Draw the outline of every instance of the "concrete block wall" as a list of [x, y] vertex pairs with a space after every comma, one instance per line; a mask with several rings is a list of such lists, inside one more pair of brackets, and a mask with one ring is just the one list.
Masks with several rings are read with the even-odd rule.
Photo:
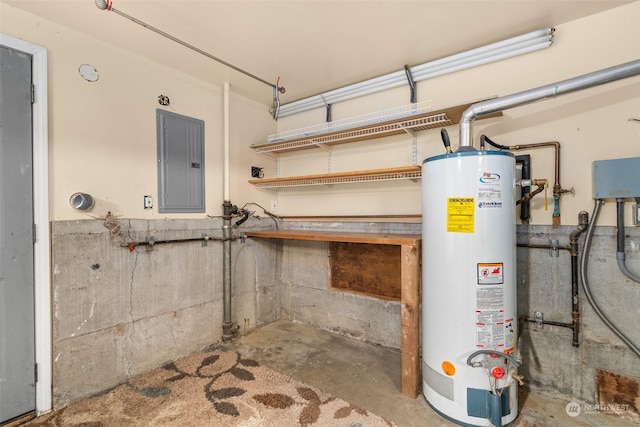
[[[278, 240], [264, 239], [250, 239], [240, 238], [232, 243], [232, 320], [240, 327], [239, 334], [282, 318], [283, 285], [281, 285], [280, 274], [282, 263], [282, 242]], [[234, 236], [241, 237], [243, 231], [251, 229], [258, 229], [273, 228], [275, 223], [269, 218], [252, 218], [233, 231]]]
[[[148, 220], [116, 218], [121, 227], [119, 235], [111, 235], [103, 220], [59, 221], [51, 223], [53, 324], [52, 332], [54, 407], [61, 407], [77, 399], [95, 394], [123, 382], [131, 376], [144, 372], [221, 340], [223, 315], [223, 254], [221, 241], [209, 241], [205, 247], [199, 241], [171, 244], [156, 244], [150, 252], [145, 245], [131, 250], [120, 246], [123, 242], [144, 241], [151, 236], [157, 241], [164, 240], [222, 236], [222, 219], [174, 220]], [[237, 241], [232, 243], [232, 259], [235, 277], [235, 285], [232, 302], [234, 320], [243, 330], [280, 318], [280, 292], [275, 282], [275, 253]], [[252, 220], [251, 224], [260, 226], [260, 221]]]
[[[291, 241], [280, 242], [282, 252], [281, 283], [284, 288], [283, 315], [297, 321], [373, 343], [394, 348], [400, 348], [400, 303], [328, 290], [328, 244], [323, 242]], [[580, 347], [572, 347], [572, 331], [567, 328], [546, 325], [539, 330], [530, 324], [524, 324], [520, 334], [520, 346], [523, 362], [521, 373], [525, 374], [527, 387], [561, 394], [573, 399], [596, 403], [595, 369], [601, 369], [625, 376], [640, 377], [640, 364], [636, 355], [615, 336], [596, 315], [580, 288], [581, 324]], [[550, 257], [547, 249], [518, 248], [517, 256], [518, 316], [533, 317], [533, 311], [542, 311], [546, 320], [571, 323], [571, 269], [569, 251], [561, 250], [558, 257]], [[594, 296], [602, 308], [633, 342], [640, 345], [640, 330], [637, 326], [640, 306], [640, 285], [625, 278], [617, 267], [615, 227], [597, 227], [594, 234], [588, 271]], [[421, 233], [421, 224], [349, 223], [319, 223], [292, 222], [283, 224], [284, 228], [354, 231], [410, 233]], [[548, 244], [550, 239], [557, 239], [561, 246], [569, 246], [569, 235], [576, 227], [564, 226], [554, 229], [549, 226], [532, 226], [518, 225], [518, 242]], [[640, 230], [627, 227], [627, 264], [631, 270], [640, 273]], [[582, 249], [584, 234], [579, 242]]]
[[[584, 290], [580, 285], [579, 298], [581, 321], [579, 347], [572, 346], [572, 331], [568, 328], [544, 325], [541, 329], [530, 323], [524, 326], [520, 333], [520, 348], [523, 360], [522, 372], [531, 387], [554, 391], [587, 402], [596, 402], [595, 369], [601, 369], [625, 376], [640, 378], [640, 359], [606, 325], [596, 313], [586, 298]], [[618, 268], [616, 257], [616, 227], [596, 227], [590, 249], [587, 267], [587, 278], [592, 295], [601, 310], [636, 346], [640, 345], [640, 329], [637, 324], [640, 319], [640, 284], [627, 279]], [[518, 315], [532, 317], [535, 311], [543, 312], [545, 320], [571, 323], [571, 276], [570, 255], [568, 251], [560, 251], [557, 257], [552, 257], [546, 249], [518, 248]], [[549, 226], [518, 226], [518, 241], [537, 244], [548, 244], [550, 239], [557, 239], [560, 245], [569, 246], [569, 235], [576, 227], [564, 226], [554, 229]], [[626, 226], [626, 253], [627, 265], [630, 271], [640, 274], [640, 229]], [[584, 247], [584, 234], [580, 240], [580, 250]]]
[[[401, 332], [400, 301], [388, 301], [347, 292], [328, 290], [329, 272], [328, 243], [312, 241], [285, 241], [283, 245], [283, 265], [281, 275], [281, 281], [284, 288], [283, 314], [290, 319], [365, 341], [393, 348], [400, 348]], [[344, 222], [340, 223], [304, 222], [284, 222], [283, 228], [361, 232], [396, 233], [420, 233], [420, 224]]]
[[[155, 245], [151, 252], [141, 245], [132, 251], [119, 245], [126, 241], [145, 241], [150, 235], [159, 240], [221, 235], [222, 219], [144, 220], [118, 218], [122, 235], [112, 237], [101, 220], [52, 222], [52, 254], [54, 407], [106, 390], [140, 373], [221, 340], [223, 311], [222, 268], [222, 243], [214, 241]], [[328, 243], [322, 242], [250, 238], [239, 238], [232, 243], [232, 320], [239, 325], [241, 333], [283, 317], [390, 348], [400, 348], [400, 303], [328, 290]], [[541, 330], [525, 324], [519, 337], [527, 386], [589, 402], [596, 402], [595, 369], [601, 369], [625, 376], [640, 377], [640, 364], [636, 356], [603, 325], [580, 291], [582, 323], [579, 348], [572, 347], [570, 329], [545, 325]], [[566, 322], [571, 320], [571, 280], [569, 253], [561, 250], [558, 257], [549, 257], [549, 250], [518, 248], [518, 316], [532, 316], [534, 311], [543, 311], [545, 319]], [[635, 344], [640, 343], [639, 315], [640, 285], [625, 278], [617, 269], [615, 227], [598, 227], [593, 238], [588, 275], [595, 299]], [[421, 233], [420, 223], [278, 222], [280, 228], [401, 233]], [[518, 226], [518, 241], [541, 244], [553, 239], [566, 246], [573, 226]], [[627, 227], [627, 263], [631, 271], [640, 272], [640, 229]], [[245, 229], [275, 228], [271, 218], [252, 218], [232, 232], [239, 237]]]

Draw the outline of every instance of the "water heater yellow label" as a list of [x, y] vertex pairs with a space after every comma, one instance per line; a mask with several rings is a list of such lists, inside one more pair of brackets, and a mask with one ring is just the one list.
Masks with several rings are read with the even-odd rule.
[[475, 197], [453, 197], [447, 199], [447, 232], [451, 232], [474, 233], [474, 223], [475, 201]]

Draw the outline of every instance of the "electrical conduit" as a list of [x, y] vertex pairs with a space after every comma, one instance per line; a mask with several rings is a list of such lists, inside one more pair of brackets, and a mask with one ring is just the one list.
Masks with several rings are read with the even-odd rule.
[[612, 323], [598, 305], [593, 296], [590, 287], [587, 274], [589, 253], [595, 227], [599, 214], [601, 206], [604, 202], [598, 199], [595, 203], [593, 214], [587, 230], [581, 258], [580, 270], [582, 285], [586, 297], [596, 313], [612, 332], [620, 338], [636, 355], [640, 357], [640, 350], [623, 332], [618, 329], [616, 325]]
[[624, 199], [616, 199], [617, 213], [617, 251], [616, 256], [619, 268], [625, 276], [634, 281], [640, 283], [640, 277], [639, 277], [628, 270], [625, 260], [626, 259], [625, 250], [625, 239], [624, 216]]

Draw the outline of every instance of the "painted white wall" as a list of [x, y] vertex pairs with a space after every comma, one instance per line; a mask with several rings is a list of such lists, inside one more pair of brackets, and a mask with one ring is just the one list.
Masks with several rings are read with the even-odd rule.
[[[205, 120], [206, 182], [206, 215], [220, 215], [222, 199], [222, 88], [193, 78], [42, 19], [0, 4], [3, 33], [42, 45], [51, 53], [49, 67], [50, 132], [50, 208], [52, 220], [102, 217], [109, 211], [124, 218], [203, 217], [203, 214], [162, 215], [142, 207], [143, 195], [151, 194], [157, 207], [155, 110], [159, 107], [156, 97], [161, 94], [171, 97], [170, 111]], [[562, 145], [562, 187], [575, 189], [575, 196], [564, 196], [561, 201], [562, 224], [576, 224], [578, 211], [592, 209], [591, 166], [593, 160], [640, 156], [640, 125], [627, 119], [640, 116], [640, 80], [636, 77], [503, 112], [503, 118], [478, 121], [474, 126], [475, 140], [483, 133], [506, 145], [558, 140]], [[434, 109], [466, 103], [489, 97], [515, 93], [639, 58], [640, 54], [640, 2], [636, 2], [557, 27], [553, 46], [545, 50], [418, 83], [418, 101], [430, 100]], [[268, 134], [324, 122], [324, 109], [272, 121], [267, 107], [232, 92], [231, 107], [231, 199], [239, 207], [250, 201], [269, 208], [271, 199], [278, 201], [278, 215], [420, 214], [420, 182], [405, 182], [303, 187], [278, 191], [256, 189], [247, 183], [252, 165], [264, 168], [266, 178], [276, 176], [276, 160], [254, 153], [248, 146], [265, 142]], [[332, 172], [388, 167], [412, 164], [411, 137], [403, 136], [334, 147]], [[334, 120], [408, 104], [408, 88], [400, 88], [335, 105], [333, 115]], [[283, 154], [280, 160], [280, 177], [328, 172], [327, 154], [319, 150]], [[534, 177], [553, 180], [553, 149], [531, 150]], [[418, 161], [443, 152], [438, 130], [418, 134]], [[97, 204], [89, 213], [74, 211], [67, 201], [77, 191], [90, 192]], [[547, 211], [540, 196], [533, 200], [531, 224], [551, 224], [551, 193]], [[84, 81], [77, 72], [81, 63], [94, 64], [101, 76], [95, 84]], [[599, 224], [612, 225], [615, 221], [613, 202], [605, 204]], [[453, 142], [457, 146], [458, 127], [448, 128]]]
[[[635, 77], [506, 111], [502, 118], [476, 121], [473, 128], [476, 148], [482, 133], [505, 146], [558, 140], [561, 144], [561, 183], [564, 189], [575, 188], [575, 196], [568, 195], [561, 198], [562, 225], [576, 224], [578, 211], [593, 209], [591, 174], [592, 162], [596, 160], [640, 156], [640, 123], [627, 120], [632, 117], [640, 118], [640, 77]], [[552, 83], [640, 58], [640, 1], [557, 27], [552, 48], [417, 83], [418, 101], [430, 100], [434, 109], [468, 103], [494, 96], [502, 96]], [[280, 211], [286, 215], [413, 214], [420, 214], [420, 183], [401, 182], [348, 185], [325, 187], [301, 187], [279, 191], [278, 196]], [[333, 147], [332, 172], [411, 165], [411, 139], [408, 135]], [[404, 87], [337, 104], [333, 107], [333, 119], [337, 120], [408, 104], [410, 91]], [[532, 177], [549, 179], [548, 210], [544, 210], [544, 198], [538, 195], [532, 202], [532, 224], [552, 224], [553, 149], [518, 150], [517, 154], [532, 154]], [[325, 152], [318, 150], [284, 154], [281, 158], [281, 177], [328, 172], [328, 158]], [[324, 119], [324, 108], [280, 119], [277, 126], [280, 132], [321, 123]], [[419, 133], [418, 142], [418, 165], [426, 157], [444, 153], [438, 129]], [[615, 203], [607, 203], [603, 208], [598, 225], [615, 225]], [[448, 128], [454, 149], [458, 142], [458, 126]], [[626, 222], [631, 223], [629, 202]]]
[[[191, 77], [111, 46], [104, 41], [87, 37], [79, 33], [0, 3], [2, 33], [46, 47], [49, 52], [49, 156], [50, 206], [51, 220], [103, 218], [109, 211], [118, 217], [150, 219], [155, 218], [201, 218], [207, 215], [215, 216], [222, 214], [223, 130], [223, 94], [222, 88]], [[156, 108], [204, 120], [205, 126], [206, 214], [158, 214], [156, 130]], [[267, 204], [269, 198], [245, 183], [250, 177], [250, 165], [260, 160], [247, 147], [275, 131], [275, 125], [266, 106], [234, 93], [232, 86], [231, 91], [232, 203], [240, 205], [249, 200]], [[94, 208], [87, 212], [76, 211], [69, 204], [70, 195], [80, 191], [91, 194], [96, 202]], [[85, 63], [95, 66], [100, 76], [98, 82], [88, 83], [79, 75], [78, 67]], [[143, 195], [153, 195], [154, 209], [143, 209]], [[171, 106], [161, 107], [156, 99], [160, 94], [170, 96]]]

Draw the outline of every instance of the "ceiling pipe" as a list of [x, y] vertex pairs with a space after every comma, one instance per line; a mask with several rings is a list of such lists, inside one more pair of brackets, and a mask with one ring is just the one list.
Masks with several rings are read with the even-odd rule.
[[94, 0], [98, 9], [110, 11], [115, 13], [135, 23], [185, 47], [219, 63], [257, 81], [265, 84], [273, 88], [273, 116], [277, 121], [280, 105], [279, 94], [284, 94], [286, 90], [283, 86], [279, 86], [279, 77], [277, 83], [274, 84], [260, 77], [230, 63], [203, 50], [153, 26], [121, 11], [113, 7], [113, 2], [110, 0]]
[[640, 74], [640, 60], [636, 60], [555, 83], [497, 98], [491, 99], [473, 104], [463, 112], [460, 121], [459, 135], [460, 147], [463, 151], [473, 146], [472, 133], [472, 122], [479, 117], [528, 104], [537, 101], [555, 97], [630, 77]]

